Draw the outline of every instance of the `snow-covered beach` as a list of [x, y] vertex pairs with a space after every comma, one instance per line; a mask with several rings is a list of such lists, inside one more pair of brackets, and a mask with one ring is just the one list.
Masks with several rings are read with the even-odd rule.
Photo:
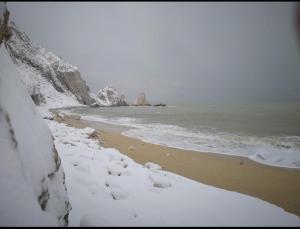
[[[65, 169], [67, 186], [73, 208], [70, 213], [70, 225], [90, 226], [94, 225], [137, 226], [200, 226], [204, 225], [215, 226], [219, 225], [236, 226], [242, 225], [255, 226], [262, 225], [266, 226], [285, 225], [299, 225], [299, 217], [289, 213], [274, 205], [253, 197], [230, 191], [209, 186], [161, 169], [157, 166], [147, 163], [140, 164], [116, 149], [99, 146], [99, 138], [88, 137], [95, 130], [82, 124], [74, 125], [81, 128], [68, 127], [66, 124], [53, 121], [47, 121], [55, 139], [56, 146], [61, 153], [62, 163]], [[100, 215], [96, 212], [104, 212]]]
[[[84, 226], [106, 225], [117, 226], [133, 225], [156, 226], [161, 225], [165, 226], [172, 225], [256, 225], [298, 225], [300, 219], [285, 212], [281, 209], [260, 200], [233, 192], [218, 189], [195, 182], [174, 174], [154, 169], [149, 169], [138, 164], [115, 149], [105, 149], [97, 147], [97, 141], [86, 138], [92, 133], [93, 129], [76, 129], [49, 121], [49, 125], [55, 137], [55, 143], [61, 156], [66, 175], [66, 182], [73, 208], [70, 214], [70, 225], [75, 226], [79, 225]], [[227, 210], [230, 205], [230, 211]]]

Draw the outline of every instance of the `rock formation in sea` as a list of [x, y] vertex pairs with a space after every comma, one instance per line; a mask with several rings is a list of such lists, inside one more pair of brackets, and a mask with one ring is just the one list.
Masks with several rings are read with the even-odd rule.
[[152, 105], [148, 103], [146, 99], [146, 96], [144, 92], [142, 92], [142, 94], [141, 92], [135, 100], [134, 103], [135, 106], [150, 106]]
[[60, 57], [45, 49], [32, 43], [28, 36], [18, 28], [14, 22], [10, 21], [8, 25], [8, 29], [9, 35], [6, 40], [5, 46], [13, 62], [17, 65], [19, 70], [22, 75], [22, 81], [26, 86], [27, 90], [37, 105], [40, 105], [46, 103], [48, 107], [59, 107], [82, 104], [89, 105], [94, 104], [94, 100], [90, 95], [90, 90], [86, 83], [82, 78], [78, 68], [68, 63]]
[[[0, 55], [1, 63], [5, 68], [1, 66], [0, 83], [0, 146], [1, 152], [0, 157], [0, 218], [1, 226], [66, 226], [68, 223], [68, 217], [71, 206], [68, 198], [65, 181], [65, 175], [62, 167], [60, 158], [56, 150], [50, 130], [38, 111], [26, 89], [22, 83], [20, 74], [16, 70], [16, 68], [7, 54], [4, 50], [0, 50]], [[18, 50], [17, 44], [11, 42], [10, 37], [12, 36], [8, 20], [9, 14], [4, 3], [0, 3], [0, 49], [4, 49], [3, 43], [11, 50]], [[19, 55], [15, 61], [22, 63], [22, 57], [38, 69], [42, 65], [36, 65], [28, 59], [26, 54], [20, 51]]]
[[157, 103], [159, 104], [155, 104], [152, 106], [161, 107], [166, 107], [166, 104], [162, 103]]
[[124, 95], [119, 95], [118, 91], [113, 87], [113, 86], [109, 85], [104, 88], [100, 90], [94, 98], [97, 101], [95, 102], [101, 106], [128, 106], [128, 104]]

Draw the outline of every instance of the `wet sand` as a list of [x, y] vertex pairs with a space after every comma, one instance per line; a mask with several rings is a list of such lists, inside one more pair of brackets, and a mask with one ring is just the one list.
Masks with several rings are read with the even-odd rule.
[[293, 169], [283, 168], [261, 164], [243, 157], [192, 151], [173, 148], [144, 142], [140, 140], [122, 135], [111, 125], [95, 122], [90, 122], [78, 120], [68, 116], [63, 119], [57, 119], [74, 127], [82, 128], [89, 126], [97, 130], [96, 134], [102, 146], [114, 148], [127, 155], [139, 163], [143, 164], [150, 161], [161, 165], [163, 169], [212, 186], [249, 195], [261, 199], [278, 206], [290, 212], [300, 216], [300, 169]]

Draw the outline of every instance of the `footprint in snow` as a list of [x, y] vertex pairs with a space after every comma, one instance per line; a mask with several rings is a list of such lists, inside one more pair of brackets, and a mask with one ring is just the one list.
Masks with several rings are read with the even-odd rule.
[[63, 144], [68, 145], [75, 146], [77, 145], [73, 143], [68, 141], [61, 141]]
[[151, 186], [151, 187], [148, 188], [148, 191], [155, 193], [159, 193], [163, 190], [160, 188], [159, 188]]
[[81, 141], [82, 143], [87, 144], [87, 145], [91, 143], [91, 141], [86, 139], [85, 139]]
[[105, 186], [108, 187], [112, 188], [115, 187], [120, 187], [120, 184], [118, 180], [114, 178], [117, 178], [115, 177], [109, 177], [109, 178], [105, 180]]
[[137, 210], [132, 210], [132, 216], [135, 218], [139, 217], [138, 216], [137, 212], [135, 211]]
[[77, 171], [79, 171], [86, 174], [90, 174], [90, 167], [89, 166], [84, 164], [80, 164], [78, 163], [76, 167]]
[[80, 139], [70, 139], [70, 141], [74, 142], [72, 143], [76, 143], [80, 142]]
[[80, 174], [76, 174], [75, 180], [79, 183], [80, 183], [82, 187], [88, 189], [89, 191], [91, 184], [92, 186], [94, 182], [90, 177], [84, 176], [83, 176]]
[[92, 184], [91, 186], [90, 184], [89, 190], [91, 194], [91, 195], [95, 195], [99, 192], [100, 188], [98, 185], [94, 184]]
[[153, 184], [153, 187], [160, 188], [167, 188], [172, 186], [170, 179], [165, 175], [164, 175], [157, 173], [150, 173], [149, 178]]
[[111, 195], [114, 200], [120, 200], [128, 198], [129, 194], [126, 190], [120, 187], [112, 187], [110, 190]]
[[124, 175], [130, 175], [129, 170], [128, 172], [127, 165], [125, 168], [125, 165], [114, 163], [116, 164], [112, 164], [108, 166], [108, 174], [111, 175], [119, 176]]
[[123, 160], [124, 161], [117, 161], [112, 164], [123, 166], [121, 167], [126, 168], [128, 167], [128, 163]]
[[109, 155], [110, 159], [112, 162], [116, 161], [120, 161], [122, 162], [126, 161], [130, 161], [130, 158], [128, 158], [123, 155], [115, 153], [110, 153]]

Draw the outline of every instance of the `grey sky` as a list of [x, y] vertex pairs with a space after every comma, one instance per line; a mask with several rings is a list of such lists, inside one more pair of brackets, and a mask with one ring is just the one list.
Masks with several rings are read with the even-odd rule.
[[78, 66], [84, 78], [88, 83], [92, 91], [96, 92], [107, 84], [112, 84], [132, 102], [139, 92], [144, 91], [150, 102], [197, 101], [213, 102], [232, 101], [246, 102], [253, 101], [300, 101], [300, 52], [294, 27], [294, 3], [215, 3], [195, 2], [185, 3], [115, 2], [62, 3], [58, 2], [34, 3], [10, 2], [6, 5], [11, 12], [12, 20], [36, 43], [61, 56], [72, 64]]

